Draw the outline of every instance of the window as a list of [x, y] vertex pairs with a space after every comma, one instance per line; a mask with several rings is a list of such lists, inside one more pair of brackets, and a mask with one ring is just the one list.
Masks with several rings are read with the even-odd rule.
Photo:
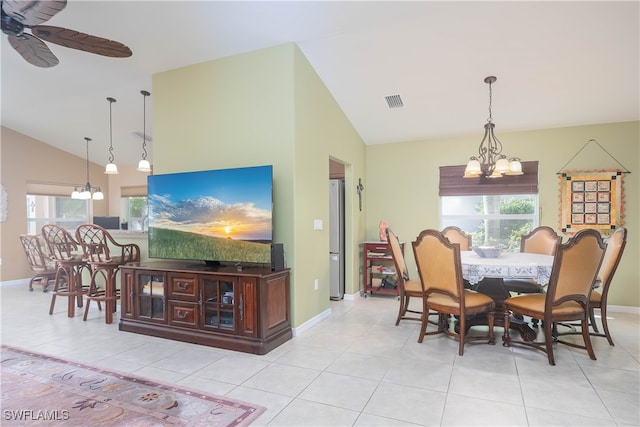
[[447, 226], [456, 225], [472, 236], [472, 246], [484, 245], [499, 246], [508, 251], [519, 252], [521, 235], [538, 226], [539, 219], [537, 174], [538, 162], [522, 162], [524, 175], [518, 176], [507, 176], [497, 179], [478, 178], [468, 179], [462, 178], [465, 166], [448, 166], [440, 168], [440, 215], [441, 229]]
[[441, 229], [447, 226], [456, 225], [472, 236], [472, 244], [476, 246], [483, 245], [500, 246], [509, 251], [519, 251], [520, 245], [520, 236], [527, 233], [538, 225], [538, 198], [536, 194], [527, 194], [525, 195], [488, 195], [466, 196], [447, 196], [441, 197]]
[[147, 196], [134, 196], [132, 197], [121, 197], [121, 212], [123, 213], [122, 222], [127, 224], [127, 229], [137, 231], [148, 231], [148, 213]]
[[120, 188], [121, 196], [121, 221], [123, 225], [123, 229], [138, 231], [148, 231], [147, 185], [135, 185], [133, 186], [123, 186]]
[[78, 225], [89, 222], [89, 206], [87, 200], [81, 200], [73, 199], [69, 196], [55, 196], [27, 194], [26, 198], [27, 210], [27, 234], [39, 234], [43, 225], [51, 223], [56, 224], [72, 232], [72, 234]]

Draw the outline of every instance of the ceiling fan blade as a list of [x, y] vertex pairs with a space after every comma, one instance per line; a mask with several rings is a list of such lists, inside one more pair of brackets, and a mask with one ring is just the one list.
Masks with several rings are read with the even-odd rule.
[[18, 36], [12, 35], [8, 35], [8, 40], [11, 46], [28, 62], [36, 66], [43, 68], [49, 68], [58, 64], [59, 62], [57, 58], [50, 50], [44, 42], [29, 34], [24, 33]]
[[122, 43], [64, 28], [51, 26], [35, 26], [30, 29], [34, 35], [46, 41], [70, 48], [110, 57], [130, 57], [133, 53], [127, 46]]
[[47, 21], [56, 14], [66, 7], [67, 1], [63, 0], [30, 1], [24, 0], [2, 0], [2, 10], [9, 16], [26, 26], [38, 25]]

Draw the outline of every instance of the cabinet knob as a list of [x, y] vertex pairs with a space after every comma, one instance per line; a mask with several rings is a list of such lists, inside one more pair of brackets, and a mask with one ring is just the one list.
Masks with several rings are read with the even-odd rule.
[[177, 315], [176, 317], [180, 319], [186, 319], [188, 317], [188, 313], [187, 311], [177, 310]]
[[187, 282], [182, 282], [178, 281], [177, 283], [177, 287], [181, 290], [187, 290], [189, 287], [189, 283]]

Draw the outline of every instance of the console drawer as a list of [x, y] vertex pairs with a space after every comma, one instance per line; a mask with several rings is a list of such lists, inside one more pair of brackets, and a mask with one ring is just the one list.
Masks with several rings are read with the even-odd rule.
[[198, 301], [198, 280], [197, 275], [183, 274], [168, 274], [168, 284], [167, 288], [168, 292], [168, 299], [184, 300], [189, 301]]
[[199, 305], [195, 303], [179, 301], [168, 301], [169, 324], [176, 326], [189, 327], [194, 328], [198, 327], [198, 321]]

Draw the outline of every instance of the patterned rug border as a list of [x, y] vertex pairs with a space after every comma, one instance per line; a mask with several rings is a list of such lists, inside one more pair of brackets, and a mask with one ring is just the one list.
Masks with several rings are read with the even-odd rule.
[[[125, 381], [189, 396], [210, 402], [238, 407], [246, 411], [246, 414], [235, 419], [229, 426], [248, 426], [259, 417], [262, 413], [266, 411], [265, 407], [255, 404], [224, 396], [221, 396], [192, 389], [187, 387], [179, 386], [130, 374], [103, 368], [76, 361], [29, 350], [22, 348], [1, 344], [0, 349], [2, 356], [0, 359], [0, 373], [2, 370], [2, 362], [9, 359], [4, 359], [5, 350], [11, 351], [25, 355], [84, 369], [103, 374]], [[6, 412], [4, 407], [2, 412]]]

